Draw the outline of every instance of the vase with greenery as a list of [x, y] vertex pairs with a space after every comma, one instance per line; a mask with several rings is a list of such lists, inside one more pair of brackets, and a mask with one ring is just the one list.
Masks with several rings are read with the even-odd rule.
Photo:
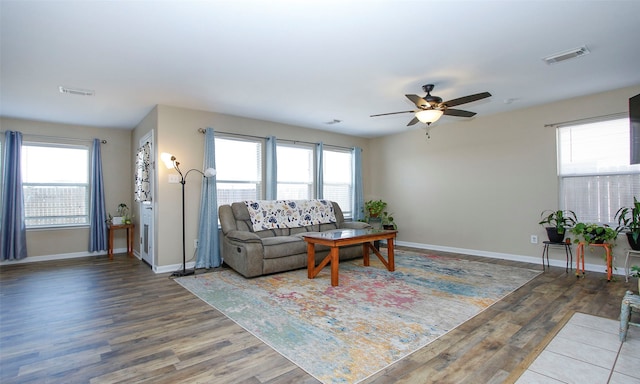
[[566, 229], [572, 227], [576, 224], [577, 220], [576, 214], [570, 210], [546, 210], [541, 213], [541, 221], [537, 224], [545, 226], [549, 241], [557, 243], [562, 243], [566, 234]]
[[640, 250], [640, 203], [635, 196], [634, 198], [633, 207], [622, 207], [615, 213], [615, 219], [618, 223], [617, 231], [626, 233], [630, 247], [635, 250]]
[[576, 236], [575, 243], [598, 244], [608, 243], [613, 245], [619, 233], [614, 229], [605, 224], [585, 223], [578, 222], [570, 231]]

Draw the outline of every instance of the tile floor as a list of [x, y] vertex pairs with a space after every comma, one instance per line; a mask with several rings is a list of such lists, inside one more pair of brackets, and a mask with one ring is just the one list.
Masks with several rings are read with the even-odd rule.
[[619, 321], [579, 313], [575, 313], [567, 323], [515, 383], [520, 384], [547, 383], [551, 384], [562, 383], [624, 384], [629, 383], [640, 384], [640, 327], [630, 326], [627, 335], [627, 340], [621, 344], [619, 340]]

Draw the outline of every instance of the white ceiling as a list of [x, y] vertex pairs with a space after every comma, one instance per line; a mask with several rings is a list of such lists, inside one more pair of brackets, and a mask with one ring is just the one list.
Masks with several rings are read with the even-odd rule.
[[[186, 107], [368, 137], [406, 131], [411, 114], [369, 118], [371, 114], [408, 110], [413, 106], [403, 95], [407, 93], [423, 96], [422, 84], [435, 83], [433, 94], [446, 100], [486, 91], [494, 94], [491, 98], [457, 107], [486, 115], [628, 86], [640, 84], [640, 1], [318, 1], [314, 0], [156, 1], [0, 1], [0, 112], [3, 116], [104, 127], [134, 128], [156, 103]], [[547, 66], [541, 58], [584, 45], [592, 52], [582, 58]], [[58, 93], [59, 85], [96, 91], [92, 98]], [[436, 125], [442, 125], [462, 118], [444, 116]], [[325, 124], [335, 119], [343, 121], [338, 124]]]

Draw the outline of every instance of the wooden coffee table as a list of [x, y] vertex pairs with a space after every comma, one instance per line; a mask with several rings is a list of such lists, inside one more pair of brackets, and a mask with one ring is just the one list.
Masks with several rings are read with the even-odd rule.
[[[363, 260], [364, 266], [370, 266], [369, 254], [369, 250], [372, 250], [390, 272], [395, 270], [394, 257], [394, 242], [397, 232], [396, 230], [364, 229], [344, 229], [336, 231], [323, 233], [304, 235], [302, 236], [307, 243], [308, 265], [308, 278], [313, 279], [330, 261], [331, 265], [331, 286], [339, 286], [339, 247], [356, 244], [363, 244]], [[321, 262], [317, 267], [315, 264], [315, 244], [325, 245], [330, 247], [330, 252]], [[388, 260], [385, 260], [378, 250], [373, 246], [372, 242], [378, 240], [387, 240], [388, 256]]]

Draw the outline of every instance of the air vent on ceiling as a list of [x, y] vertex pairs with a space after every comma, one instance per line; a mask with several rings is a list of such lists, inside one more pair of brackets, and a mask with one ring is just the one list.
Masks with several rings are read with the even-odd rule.
[[549, 56], [542, 59], [549, 65], [575, 58], [581, 57], [585, 55], [590, 53], [589, 49], [585, 46], [581, 47], [559, 53]]
[[63, 86], [59, 86], [59, 92], [62, 93], [77, 95], [86, 96], [92, 96], [96, 93], [95, 92], [94, 90], [89, 90], [76, 88], [72, 88]]

